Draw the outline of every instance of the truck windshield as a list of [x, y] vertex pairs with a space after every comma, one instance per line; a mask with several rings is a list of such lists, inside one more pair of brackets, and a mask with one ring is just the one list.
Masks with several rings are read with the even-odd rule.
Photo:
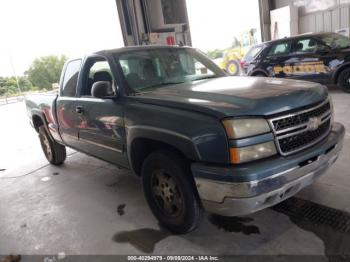
[[196, 81], [204, 79], [225, 76], [222, 70], [218, 67], [210, 60], [205, 56], [195, 50], [188, 48], [161, 48], [157, 49], [152, 49], [132, 51], [115, 56], [122, 68], [124, 76], [128, 84], [135, 92], [139, 92], [174, 84]]
[[320, 37], [322, 42], [333, 49], [339, 49], [346, 48], [350, 47], [350, 40], [348, 37], [338, 34], [332, 33], [334, 34], [326, 34]]

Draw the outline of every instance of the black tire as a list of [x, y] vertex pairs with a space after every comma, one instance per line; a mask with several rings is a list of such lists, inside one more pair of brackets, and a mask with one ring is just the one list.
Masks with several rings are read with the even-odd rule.
[[338, 87], [340, 87], [344, 92], [349, 93], [350, 93], [350, 68], [346, 68], [339, 74], [338, 81]]
[[142, 179], [145, 197], [154, 215], [158, 220], [160, 224], [175, 234], [183, 234], [192, 231], [200, 224], [203, 212], [198, 195], [190, 169], [189, 165], [184, 158], [177, 154], [167, 150], [160, 150], [152, 153], [145, 159], [142, 168]]
[[59, 144], [51, 139], [46, 130], [44, 126], [40, 126], [39, 129], [39, 137], [42, 149], [45, 155], [45, 156], [50, 163], [54, 165], [59, 165], [63, 164], [66, 158], [66, 150], [65, 146]]
[[[236, 60], [232, 60], [228, 62], [226, 66], [226, 72], [231, 76], [237, 76], [239, 74], [240, 70], [240, 66], [238, 61]], [[231, 69], [234, 68], [235, 68], [235, 70]]]

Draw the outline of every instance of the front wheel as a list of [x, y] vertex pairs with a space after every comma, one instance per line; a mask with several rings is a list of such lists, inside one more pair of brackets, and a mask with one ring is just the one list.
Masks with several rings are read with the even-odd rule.
[[203, 213], [189, 166], [183, 158], [177, 154], [170, 151], [160, 150], [150, 154], [145, 160], [142, 167], [142, 179], [145, 196], [151, 210], [162, 226], [177, 234], [181, 234], [189, 232], [195, 229], [199, 224]]
[[340, 73], [338, 80], [338, 85], [344, 92], [349, 93], [350, 93], [350, 68], [348, 68], [344, 70]]
[[62, 165], [66, 158], [66, 150], [65, 146], [59, 144], [51, 139], [46, 130], [44, 126], [40, 126], [39, 129], [39, 138], [41, 143], [42, 149], [45, 155], [45, 156], [50, 163], [54, 165]]

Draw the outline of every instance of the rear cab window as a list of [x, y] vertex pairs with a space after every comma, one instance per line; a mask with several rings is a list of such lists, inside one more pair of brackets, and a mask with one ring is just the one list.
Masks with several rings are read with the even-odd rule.
[[60, 95], [63, 96], [70, 97], [74, 97], [76, 94], [76, 92], [78, 77], [81, 65], [81, 59], [76, 59], [78, 60], [73, 60], [69, 62], [66, 66], [62, 82], [62, 87]]

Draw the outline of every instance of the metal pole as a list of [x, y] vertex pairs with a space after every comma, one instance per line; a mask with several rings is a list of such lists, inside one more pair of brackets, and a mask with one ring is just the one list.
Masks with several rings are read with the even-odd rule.
[[271, 39], [270, 24], [271, 23], [270, 18], [270, 11], [272, 8], [272, 2], [269, 0], [259, 0], [259, 7], [260, 23], [261, 37], [262, 43]]

